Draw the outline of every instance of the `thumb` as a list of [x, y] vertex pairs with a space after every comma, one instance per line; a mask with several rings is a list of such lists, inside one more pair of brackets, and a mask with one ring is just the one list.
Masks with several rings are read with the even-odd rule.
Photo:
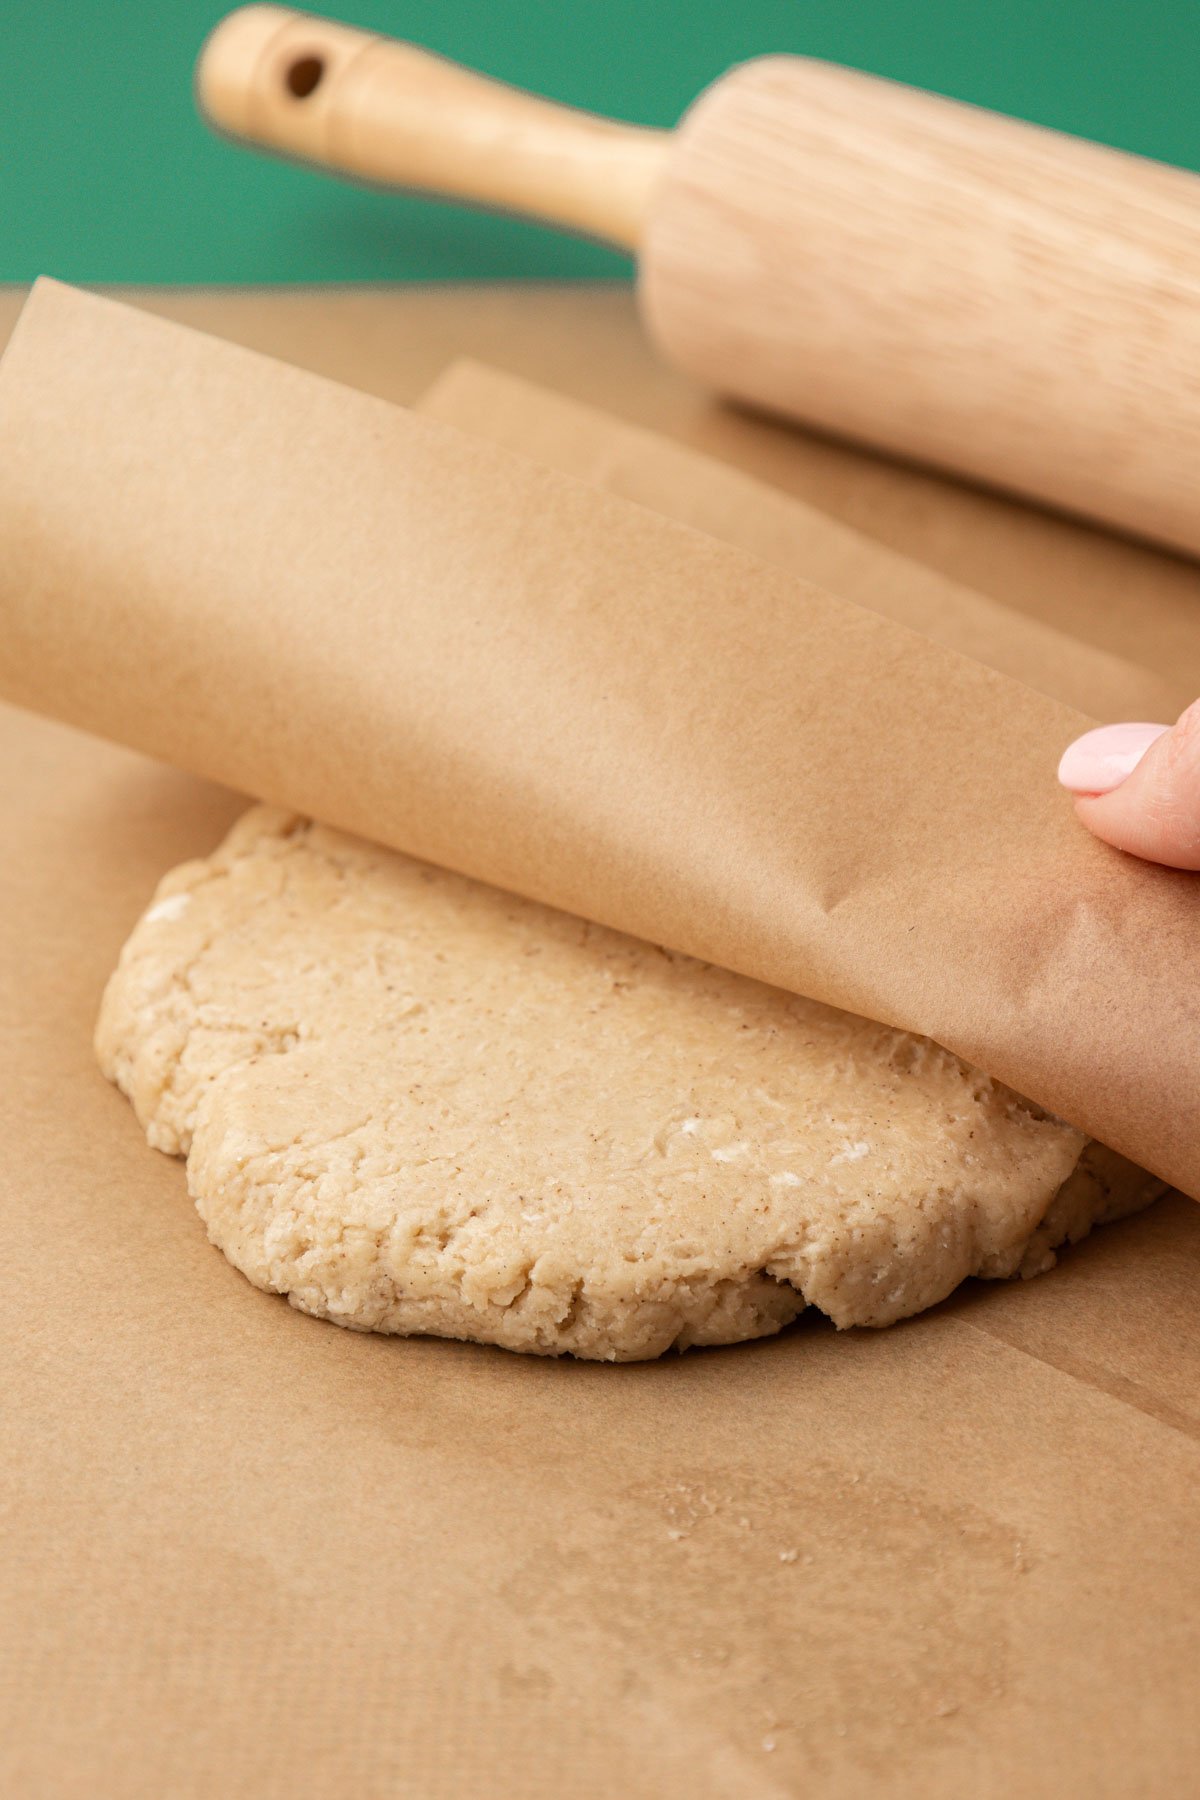
[[1097, 836], [1120, 849], [1147, 860], [1187, 870], [1200, 870], [1200, 703], [1192, 703], [1173, 727], [1148, 724], [1127, 724], [1103, 727], [1085, 734], [1068, 747], [1059, 765], [1059, 781], [1076, 795], [1076, 813], [1084, 824]]

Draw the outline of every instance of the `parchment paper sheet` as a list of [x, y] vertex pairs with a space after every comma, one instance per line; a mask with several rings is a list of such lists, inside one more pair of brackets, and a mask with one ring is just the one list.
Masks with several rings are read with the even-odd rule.
[[456, 364], [420, 399], [418, 411], [516, 450], [735, 545], [860, 606], [865, 606], [1096, 718], [1174, 718], [1195, 696], [1185, 681], [1164, 678], [955, 582], [767, 484], [590, 407], [483, 365], [465, 361]]
[[[375, 1340], [323, 1326], [252, 1290], [206, 1243], [177, 1162], [150, 1153], [126, 1103], [99, 1078], [89, 1046], [101, 984], [164, 866], [211, 849], [243, 799], [25, 714], [0, 712], [0, 1216], [6, 1265], [0, 1334], [0, 1792], [34, 1800], [343, 1800], [654, 1796], [654, 1800], [949, 1800], [1188, 1794], [1199, 1758], [1200, 1566], [1195, 1555], [1195, 1496], [1200, 1484], [1200, 1208], [1180, 1198], [1097, 1235], [1036, 1284], [968, 1288], [931, 1315], [889, 1332], [841, 1335], [805, 1324], [780, 1341], [640, 1368], [550, 1364], [465, 1345]], [[653, 367], [619, 292], [405, 291], [152, 296], [155, 307], [406, 402], [455, 354], [481, 356], [762, 471], [781, 448]], [[1200, 653], [1200, 619], [1183, 565], [800, 438], [778, 473], [848, 518], [866, 493], [911, 551], [973, 564], [1013, 603], [1038, 585], [1110, 643], [1156, 617], [1164, 670]], [[0, 294], [0, 336], [18, 303]]]
[[1080, 831], [1052, 778], [1057, 752], [1087, 721], [1041, 694], [723, 543], [469, 435], [102, 300], [41, 283], [0, 369], [1, 694], [196, 771], [581, 914], [932, 1037], [1194, 1194], [1200, 1194], [1200, 891], [1190, 878], [1123, 859]]

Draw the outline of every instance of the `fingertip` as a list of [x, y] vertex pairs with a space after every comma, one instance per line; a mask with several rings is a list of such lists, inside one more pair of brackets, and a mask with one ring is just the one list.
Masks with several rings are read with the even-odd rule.
[[1058, 766], [1057, 777], [1061, 785], [1076, 795], [1102, 795], [1113, 791], [1131, 774], [1153, 743], [1170, 729], [1167, 725], [1145, 722], [1126, 722], [1094, 728], [1072, 742], [1063, 753]]
[[1132, 770], [1106, 791], [1077, 792], [1074, 798], [1075, 814], [1092, 834], [1116, 848], [1150, 862], [1185, 870], [1200, 870], [1200, 708], [1192, 707], [1170, 731], [1160, 727], [1138, 757]]

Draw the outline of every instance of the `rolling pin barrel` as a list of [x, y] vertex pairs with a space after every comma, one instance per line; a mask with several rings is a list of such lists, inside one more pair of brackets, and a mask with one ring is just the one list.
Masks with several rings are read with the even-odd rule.
[[787, 56], [745, 63], [708, 89], [672, 134], [616, 124], [524, 94], [406, 45], [274, 6], [250, 6], [228, 16], [207, 43], [198, 67], [199, 102], [216, 125], [239, 137], [376, 182], [500, 206], [609, 240], [639, 253], [641, 308], [650, 333], [669, 360], [732, 397], [1200, 554], [1200, 178], [833, 65]]
[[702, 95], [677, 132], [642, 245], [642, 308], [649, 330], [668, 359], [729, 394], [841, 434], [1200, 554], [1200, 180], [1197, 176], [833, 65], [783, 56], [742, 65]]

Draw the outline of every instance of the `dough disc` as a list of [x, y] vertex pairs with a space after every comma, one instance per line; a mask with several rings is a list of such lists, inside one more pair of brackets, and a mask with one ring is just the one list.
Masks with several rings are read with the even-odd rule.
[[1052, 1265], [1054, 1246], [1153, 1199], [1161, 1184], [932, 1044], [596, 927], [266, 807], [253, 808], [214, 855], [171, 872], [131, 936], [105, 994], [96, 1039], [102, 1069], [130, 1098], [152, 1146], [187, 1158], [188, 1186], [212, 1240], [251, 1281], [310, 1313], [358, 1329], [464, 1337], [531, 1352], [623, 1360], [773, 1334], [811, 1303], [840, 1325], [884, 1325], [936, 1303], [968, 1275], [1034, 1274]]

